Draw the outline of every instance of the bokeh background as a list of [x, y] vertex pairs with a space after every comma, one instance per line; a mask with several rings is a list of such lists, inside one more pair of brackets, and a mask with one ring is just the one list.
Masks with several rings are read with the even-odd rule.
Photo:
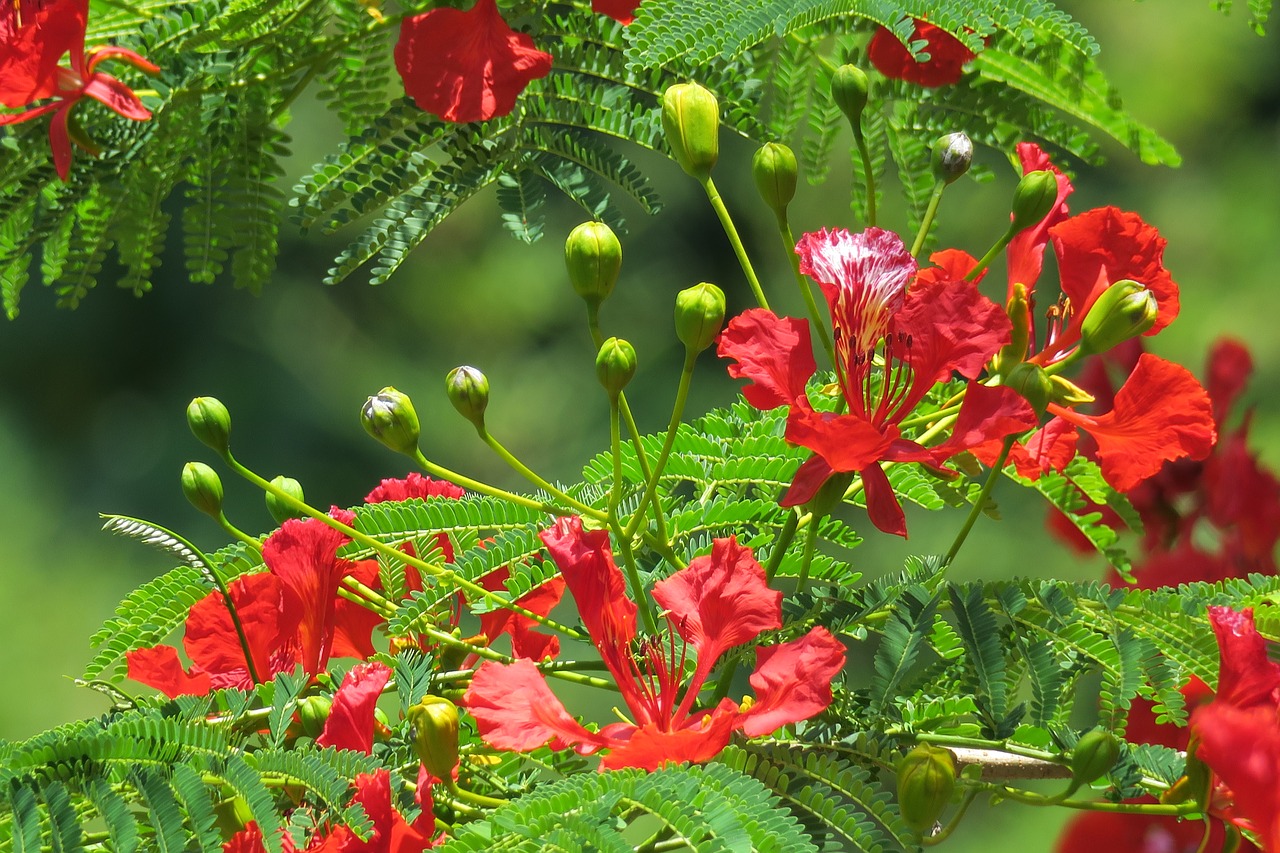
[[[146, 517], [213, 549], [225, 541], [219, 529], [184, 502], [177, 483], [187, 460], [216, 461], [186, 430], [183, 412], [191, 396], [215, 395], [231, 407], [237, 456], [267, 477], [283, 472], [302, 481], [313, 505], [352, 505], [383, 477], [406, 474], [406, 462], [365, 437], [356, 415], [365, 397], [390, 383], [413, 396], [423, 422], [425, 451], [440, 463], [500, 485], [520, 485], [449, 406], [442, 390], [445, 372], [464, 362], [485, 369], [493, 386], [490, 428], [515, 453], [552, 479], [570, 480], [607, 441], [606, 408], [595, 382], [582, 306], [563, 278], [562, 238], [581, 218], [566, 202], [554, 205], [545, 240], [528, 247], [503, 234], [491, 194], [470, 203], [425, 243], [390, 283], [374, 289], [358, 280], [327, 288], [319, 280], [344, 241], [283, 229], [279, 273], [262, 295], [185, 282], [177, 245], [171, 245], [163, 281], [144, 299], [103, 286], [75, 312], [55, 310], [53, 294], [34, 287], [24, 294], [21, 317], [0, 329], [0, 738], [15, 739], [104, 710], [104, 699], [71, 683], [90, 657], [88, 638], [132, 587], [172, 567], [167, 556], [99, 531], [99, 511]], [[1178, 170], [1146, 167], [1111, 144], [1107, 165], [1078, 173], [1073, 211], [1107, 203], [1138, 211], [1169, 240], [1165, 262], [1182, 288], [1182, 316], [1152, 347], [1200, 372], [1208, 345], [1225, 334], [1248, 343], [1258, 367], [1247, 398], [1257, 409], [1253, 440], [1267, 462], [1280, 468], [1280, 124], [1280, 50], [1274, 34], [1260, 39], [1246, 25], [1244, 8], [1222, 17], [1204, 0], [1146, 3], [1062, 2], [1104, 46], [1100, 59], [1134, 113], [1174, 142], [1185, 160]], [[669, 313], [674, 292], [704, 279], [722, 284], [736, 308], [747, 307], [749, 295], [712, 214], [674, 165], [638, 151], [637, 158], [655, 174], [668, 207], [653, 220], [634, 208], [622, 279], [603, 316], [606, 331], [634, 341], [642, 370], [629, 394], [645, 431], [660, 430], [668, 417], [679, 361]], [[1004, 523], [982, 522], [955, 569], [959, 575], [1099, 577], [1101, 565], [1058, 549], [1042, 533], [1043, 510], [1031, 496], [1003, 491]], [[799, 315], [782, 247], [754, 193], [747, 170], [752, 147], [729, 140], [716, 177], [781, 308]], [[942, 209], [943, 241], [980, 254], [1002, 228], [1013, 177], [1003, 168], [995, 186], [964, 181], [949, 190]], [[1048, 849], [1060, 816], [1007, 804], [967, 823], [952, 849], [981, 845], [988, 852]], [[869, 542], [856, 554], [869, 576], [897, 567], [906, 553], [943, 550], [962, 519], [958, 513], [912, 516], [910, 542]], [[795, 231], [850, 225], [847, 159], [824, 185], [803, 188], [792, 212]], [[340, 128], [314, 103], [302, 102], [295, 113], [286, 187], [338, 143]], [[257, 532], [272, 526], [258, 493], [227, 476], [228, 514], [239, 527]], [[729, 402], [736, 390], [709, 353], [697, 377], [691, 413]]]

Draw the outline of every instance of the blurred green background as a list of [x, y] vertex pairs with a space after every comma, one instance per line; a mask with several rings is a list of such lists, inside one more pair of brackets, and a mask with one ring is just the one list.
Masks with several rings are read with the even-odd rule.
[[[0, 328], [0, 585], [1, 738], [16, 739], [105, 709], [104, 699], [71, 683], [90, 657], [87, 639], [131, 588], [171, 567], [171, 560], [141, 545], [100, 532], [97, 512], [147, 517], [213, 549], [225, 537], [181, 498], [177, 477], [186, 460], [215, 461], [187, 432], [183, 411], [193, 395], [217, 395], [232, 411], [238, 458], [268, 477], [284, 472], [301, 480], [313, 505], [352, 505], [383, 477], [406, 474], [407, 462], [366, 438], [356, 415], [363, 398], [390, 383], [413, 396], [423, 422], [425, 451], [436, 461], [499, 485], [518, 485], [446, 403], [442, 377], [463, 362], [485, 369], [493, 386], [489, 426], [507, 446], [549, 478], [568, 480], [607, 442], [606, 409], [595, 381], [582, 306], [563, 278], [562, 238], [581, 218], [566, 202], [555, 204], [545, 239], [530, 248], [502, 234], [492, 197], [486, 195], [446, 223], [389, 284], [374, 289], [356, 280], [331, 288], [318, 283], [344, 237], [302, 236], [285, 224], [277, 278], [262, 295], [186, 283], [177, 245], [170, 245], [165, 281], [143, 299], [103, 287], [74, 312], [54, 310], [52, 294], [33, 288], [24, 295], [21, 318]], [[1274, 331], [1280, 309], [1280, 52], [1274, 35], [1259, 39], [1245, 26], [1244, 9], [1224, 18], [1206, 0], [1147, 3], [1063, 3], [1100, 41], [1104, 66], [1136, 115], [1171, 139], [1185, 159], [1179, 170], [1149, 168], [1111, 144], [1107, 166], [1079, 173], [1072, 211], [1110, 203], [1139, 212], [1169, 240], [1165, 262], [1182, 288], [1182, 317], [1152, 347], [1200, 372], [1207, 345], [1224, 334], [1248, 343], [1259, 366], [1247, 398], [1258, 407], [1253, 443], [1280, 468], [1280, 336]], [[668, 207], [653, 220], [634, 208], [620, 288], [604, 309], [605, 332], [630, 338], [640, 352], [641, 372], [629, 394], [646, 432], [665, 426], [679, 365], [669, 312], [675, 292], [702, 279], [720, 283], [730, 294], [731, 308], [747, 307], [749, 294], [710, 211], [673, 164], [639, 153], [637, 159], [655, 173]], [[983, 522], [955, 568], [961, 575], [1098, 577], [1100, 566], [1051, 546], [1041, 532], [1042, 507], [1006, 490], [1003, 523]], [[781, 309], [799, 315], [787, 263], [767, 212], [759, 207], [747, 171], [751, 147], [730, 140], [716, 178]], [[950, 189], [942, 207], [943, 242], [980, 254], [1002, 228], [1013, 179], [1005, 169], [996, 185], [962, 182]], [[1063, 818], [1006, 805], [960, 830], [954, 850], [980, 842], [987, 851], [1049, 849], [1052, 827]], [[869, 575], [895, 568], [906, 553], [943, 550], [962, 519], [951, 513], [910, 517], [911, 541], [869, 542], [856, 556]], [[803, 188], [792, 212], [795, 232], [849, 225], [846, 159], [824, 186]], [[294, 140], [286, 187], [339, 141], [339, 126], [312, 103], [301, 103], [289, 130]], [[691, 413], [731, 402], [736, 390], [709, 353], [696, 379]], [[258, 493], [227, 477], [228, 514], [241, 528], [264, 531], [271, 525]]]

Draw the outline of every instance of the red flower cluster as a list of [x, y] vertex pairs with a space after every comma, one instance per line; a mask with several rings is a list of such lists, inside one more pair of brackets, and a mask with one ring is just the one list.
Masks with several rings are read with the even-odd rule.
[[[15, 109], [31, 108], [16, 114], [0, 114], [0, 126], [25, 121], [53, 112], [49, 133], [55, 167], [61, 179], [68, 180], [72, 158], [72, 140], [94, 154], [93, 146], [83, 134], [74, 134], [69, 126], [72, 108], [85, 96], [95, 99], [125, 118], [146, 121], [152, 115], [130, 89], [114, 77], [96, 69], [106, 59], [121, 59], [150, 74], [158, 73], [160, 69], [133, 51], [110, 46], [84, 50], [89, 0], [23, 0], [22, 5], [6, 0], [0, 4], [0, 105]], [[70, 53], [70, 67], [58, 65], [62, 57]], [[50, 103], [31, 106], [50, 98]]]
[[[504, 20], [494, 0], [479, 0], [466, 12], [444, 6], [404, 20], [395, 50], [396, 65], [408, 94], [420, 108], [448, 121], [461, 123], [483, 121], [510, 113], [517, 98], [531, 81], [550, 74], [553, 56], [535, 48], [531, 36], [513, 31]], [[626, 24], [631, 22], [640, 0], [593, 0], [593, 9]]]
[[877, 30], [868, 47], [868, 57], [873, 66], [884, 76], [932, 88], [957, 83], [962, 76], [964, 65], [975, 58], [975, 54], [949, 33], [925, 21], [915, 19], [912, 41], [925, 41], [929, 59], [918, 61], [892, 31], [882, 27]]
[[[816, 370], [806, 321], [779, 317], [764, 309], [751, 309], [730, 321], [720, 338], [718, 353], [737, 362], [729, 368], [731, 375], [753, 380], [742, 392], [749, 403], [766, 410], [788, 405], [787, 439], [816, 453], [801, 466], [781, 503], [790, 506], [808, 502], [834, 472], [857, 472], [862, 476], [870, 519], [882, 531], [906, 536], [905, 517], [880, 462], [921, 462], [936, 466], [958, 453], [1035, 427], [1039, 423], [1030, 405], [1012, 389], [970, 381], [951, 437], [939, 446], [927, 448], [903, 437], [899, 426], [935, 384], [957, 373], [974, 381], [991, 358], [1010, 340], [1011, 324], [1004, 312], [963, 278], [976, 262], [957, 250], [934, 255], [938, 266], [920, 271], [898, 235], [873, 227], [857, 235], [841, 230], [805, 234], [797, 246], [801, 271], [820, 283], [830, 308], [837, 353], [837, 377], [848, 411], [839, 415], [813, 409], [805, 386]], [[877, 368], [877, 351], [884, 365]]]
[[[758, 699], [741, 707], [727, 697], [710, 710], [694, 710], [700, 690], [720, 657], [728, 650], [752, 641], [763, 631], [781, 628], [780, 593], [768, 589], [762, 567], [733, 539], [715, 540], [712, 552], [654, 586], [653, 596], [672, 624], [670, 637], [637, 640], [637, 606], [626, 596], [624, 578], [613, 561], [606, 531], [584, 531], [580, 518], [561, 519], [541, 536], [568, 584], [590, 636], [618, 686], [633, 721], [616, 723], [591, 732], [570, 715], [530, 660], [521, 660], [509, 665], [484, 662], [462, 701], [477, 721], [481, 737], [497, 748], [526, 752], [551, 742], [555, 748], [573, 747], [585, 755], [607, 748], [601, 769], [632, 767], [654, 769], [667, 762], [708, 761], [727, 745], [736, 730], [755, 737], [818, 714], [832, 701], [830, 683], [843, 667], [846, 653], [842, 644], [821, 626], [791, 642], [758, 648], [756, 668], [749, 679]], [[691, 646], [697, 659], [691, 676], [686, 673], [686, 656]]]

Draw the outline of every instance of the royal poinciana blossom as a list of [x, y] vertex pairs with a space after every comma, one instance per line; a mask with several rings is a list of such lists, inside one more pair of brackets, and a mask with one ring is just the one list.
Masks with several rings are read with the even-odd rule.
[[[0, 105], [24, 112], [0, 115], [0, 125], [14, 124], [51, 113], [50, 140], [56, 172], [65, 182], [70, 174], [73, 141], [95, 154], [89, 139], [70, 124], [72, 110], [84, 96], [101, 102], [120, 115], [133, 120], [148, 120], [152, 115], [132, 91], [114, 77], [96, 69], [107, 59], [120, 59], [150, 74], [159, 73], [159, 68], [129, 49], [106, 45], [86, 51], [85, 44], [89, 0], [25, 0], [20, 4], [7, 0], [0, 4]], [[58, 64], [69, 53], [69, 67]]]
[[781, 502], [789, 506], [808, 502], [834, 472], [858, 473], [862, 478], [870, 520], [882, 531], [905, 536], [905, 517], [880, 462], [921, 462], [935, 466], [966, 449], [1034, 428], [1039, 423], [1029, 403], [1011, 389], [970, 382], [950, 438], [935, 447], [925, 447], [904, 437], [899, 425], [937, 384], [957, 374], [974, 381], [995, 353], [1010, 340], [1011, 326], [1006, 314], [963, 276], [976, 262], [964, 253], [952, 251], [933, 256], [938, 266], [921, 271], [897, 234], [872, 227], [857, 235], [841, 230], [805, 234], [797, 246], [801, 270], [819, 283], [827, 299], [834, 329], [837, 380], [848, 412], [841, 414], [817, 411], [809, 400], [805, 386], [816, 371], [807, 321], [777, 316], [765, 309], [750, 309], [730, 322], [720, 338], [718, 354], [734, 360], [729, 373], [752, 381], [742, 392], [748, 401], [762, 410], [789, 406], [786, 439], [815, 452], [800, 468]]
[[632, 767], [654, 769], [667, 762], [704, 762], [721, 752], [737, 730], [752, 738], [818, 714], [831, 703], [831, 682], [844, 666], [844, 646], [824, 628], [818, 626], [796, 640], [756, 649], [756, 666], [749, 679], [756, 696], [754, 703], [722, 699], [712, 708], [698, 708], [699, 693], [722, 655], [752, 641], [762, 632], [781, 628], [781, 593], [768, 589], [762, 566], [732, 538], [714, 540], [712, 552], [655, 585], [652, 594], [667, 617], [671, 629], [665, 637], [638, 637], [636, 604], [626, 596], [624, 577], [613, 561], [607, 531], [585, 531], [579, 518], [561, 519], [541, 537], [566, 580], [588, 632], [621, 693], [630, 720], [590, 731], [570, 715], [532, 662], [523, 659], [507, 665], [487, 661], [480, 667], [463, 699], [485, 741], [501, 749], [529, 751], [550, 743], [555, 748], [572, 747], [585, 755], [606, 749], [601, 769]]
[[874, 67], [886, 77], [908, 81], [926, 87], [939, 87], [956, 83], [962, 78], [964, 65], [975, 58], [975, 54], [949, 33], [925, 21], [916, 19], [911, 41], [926, 41], [924, 50], [928, 55], [927, 59], [917, 60], [903, 43], [889, 30], [883, 27], [878, 29], [868, 46], [868, 58]]

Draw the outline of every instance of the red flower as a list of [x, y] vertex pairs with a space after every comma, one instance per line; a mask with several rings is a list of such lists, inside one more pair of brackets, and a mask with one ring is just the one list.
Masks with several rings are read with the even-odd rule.
[[[767, 588], [762, 567], [733, 538], [714, 540], [712, 554], [693, 560], [687, 568], [656, 584], [652, 595], [668, 616], [672, 632], [665, 638], [646, 638], [637, 644], [636, 605], [626, 597], [623, 576], [612, 560], [607, 531], [584, 531], [579, 518], [561, 519], [541, 536], [565, 577], [591, 638], [618, 686], [634, 722], [614, 723], [592, 733], [570, 716], [531, 661], [522, 660], [509, 665], [484, 662], [462, 700], [477, 721], [481, 736], [494, 747], [526, 752], [550, 742], [557, 748], [572, 746], [585, 755], [608, 748], [601, 769], [632, 767], [654, 769], [667, 762], [706, 762], [725, 748], [736, 729], [753, 738], [819, 713], [831, 702], [830, 682], [843, 667], [846, 652], [841, 643], [821, 626], [786, 644], [758, 648], [756, 669], [749, 678], [758, 700], [745, 711], [728, 698], [707, 711], [693, 708], [704, 682], [723, 653], [781, 625], [780, 594]], [[689, 646], [695, 651], [696, 667], [686, 682], [684, 664]]]
[[924, 40], [929, 59], [918, 61], [892, 31], [883, 27], [879, 28], [869, 44], [868, 57], [877, 70], [886, 77], [903, 80], [926, 87], [937, 87], [957, 83], [963, 74], [963, 65], [975, 58], [975, 54], [949, 33], [920, 19], [915, 19], [912, 41]]
[[333, 698], [333, 702], [322, 732], [315, 742], [319, 746], [326, 746], [372, 754], [376, 704], [392, 673], [386, 665], [376, 662], [359, 663], [348, 671]]
[[[934, 256], [941, 266], [920, 272], [898, 235], [875, 227], [854, 236], [843, 230], [805, 234], [797, 246], [801, 271], [818, 281], [828, 301], [835, 331], [838, 382], [849, 412], [837, 415], [813, 409], [804, 386], [816, 370], [806, 321], [780, 318], [763, 309], [750, 309], [730, 322], [720, 338], [718, 354], [736, 360], [729, 374], [753, 380], [742, 392], [748, 401], [762, 409], [790, 406], [785, 437], [817, 454], [802, 465], [781, 504], [791, 506], [809, 502], [833, 472], [857, 472], [862, 476], [870, 519], [880, 530], [905, 536], [905, 517], [879, 462], [923, 462], [936, 465], [971, 446], [1036, 427], [1037, 419], [1029, 404], [1011, 389], [970, 383], [951, 439], [930, 449], [902, 437], [899, 426], [935, 384], [958, 372], [972, 381], [1010, 336], [1011, 326], [1005, 313], [962, 277], [975, 261], [962, 253], [950, 252]], [[872, 373], [882, 369], [882, 379]]]
[[[25, 0], [21, 7], [7, 0], [0, 9], [0, 105], [16, 109], [31, 107], [22, 113], [0, 115], [0, 126], [20, 122], [52, 112], [50, 139], [56, 171], [64, 182], [69, 176], [72, 154], [72, 139], [68, 124], [73, 108], [85, 95], [99, 101], [120, 115], [133, 120], [146, 120], [152, 116], [135, 94], [116, 78], [95, 69], [102, 61], [114, 58], [123, 60], [148, 73], [158, 73], [160, 69], [133, 51], [110, 46], [84, 50], [89, 0]], [[59, 66], [58, 61], [69, 52], [70, 66]], [[32, 103], [51, 98], [55, 100], [31, 108]], [[76, 139], [77, 143], [88, 148], [88, 140]]]
[[[1056, 848], [1057, 853], [1197, 853], [1201, 850], [1219, 851], [1225, 849], [1225, 829], [1221, 821], [1211, 821], [1208, 847], [1201, 847], [1206, 826], [1202, 821], [1182, 820], [1169, 816], [1094, 812], [1088, 812], [1072, 820], [1059, 838]], [[1238, 853], [1247, 853], [1257, 849], [1245, 840], [1238, 849]]]
[[[1066, 199], [1074, 190], [1070, 181], [1050, 160], [1047, 154], [1035, 143], [1019, 143], [1016, 147], [1024, 175], [1034, 171], [1049, 170], [1055, 174], [1058, 190], [1056, 203], [1041, 221], [1019, 232], [1010, 242], [1006, 249], [1007, 266], [1010, 295], [1015, 284], [1023, 284], [1033, 298], [1035, 285], [1042, 271], [1044, 249], [1049, 239], [1049, 229], [1066, 219], [1068, 215]], [[1028, 328], [1034, 328], [1031, 315], [1032, 305], [1028, 305]]]
[[400, 501], [416, 498], [443, 497], [457, 499], [462, 498], [466, 493], [463, 488], [447, 481], [433, 479], [412, 471], [403, 479], [384, 479], [363, 499], [367, 505], [387, 501]]
[[511, 30], [499, 13], [495, 0], [478, 0], [467, 13], [453, 8], [437, 8], [403, 21], [394, 59], [406, 90], [420, 108], [449, 121], [462, 123], [486, 120], [512, 112], [516, 99], [530, 81], [548, 75], [554, 57], [536, 49], [530, 36]]
[[594, 12], [606, 15], [618, 21], [624, 25], [630, 24], [635, 19], [635, 11], [640, 4], [641, 0], [592, 0], [592, 8]]

